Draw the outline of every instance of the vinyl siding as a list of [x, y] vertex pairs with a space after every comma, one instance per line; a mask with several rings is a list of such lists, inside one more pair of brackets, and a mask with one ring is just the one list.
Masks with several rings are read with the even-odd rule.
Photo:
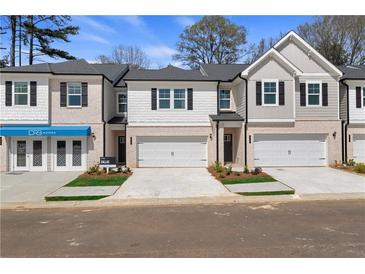
[[340, 119], [346, 121], [347, 119], [347, 91], [346, 86], [345, 86], [341, 84], [340, 85], [339, 97], [340, 103]]
[[[339, 106], [339, 82], [334, 78], [330, 76], [301, 76], [297, 82], [296, 80], [296, 91], [295, 89], [296, 97], [296, 120], [338, 120], [338, 116], [339, 114], [338, 110]], [[328, 83], [328, 106], [322, 107], [316, 107], [300, 106], [300, 88], [299, 84], [303, 82], [304, 83], [307, 81], [322, 81], [322, 83]]]
[[[217, 95], [216, 88], [217, 83], [213, 82], [204, 83], [188, 82], [136, 82], [130, 81], [128, 84], [128, 122], [131, 123], [210, 123], [209, 116], [211, 114], [216, 114], [217, 110]], [[171, 88], [169, 89], [178, 88], [193, 88], [193, 110], [177, 110], [171, 109], [155, 110], [151, 110], [151, 88]]]
[[365, 108], [363, 105], [362, 108], [356, 108], [356, 87], [359, 86], [363, 88], [364, 86], [365, 88], [365, 80], [361, 81], [346, 81], [347, 84], [348, 82], [349, 88], [349, 110], [350, 122], [365, 123]]
[[240, 83], [233, 87], [235, 100], [236, 104], [236, 111], [241, 117], [245, 118], [246, 114], [246, 110], [245, 91], [245, 81], [241, 79]]

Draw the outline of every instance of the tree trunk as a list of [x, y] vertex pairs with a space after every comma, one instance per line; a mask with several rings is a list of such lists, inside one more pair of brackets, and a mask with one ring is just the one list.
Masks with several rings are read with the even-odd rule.
[[33, 60], [34, 56], [33, 55], [33, 51], [34, 33], [34, 24], [33, 19], [34, 21], [34, 17], [35, 16], [31, 15], [29, 17], [30, 22], [29, 37], [29, 65], [31, 65], [33, 64]]
[[22, 48], [21, 50], [22, 46], [22, 16], [19, 16], [19, 20], [18, 41], [19, 45], [18, 43], [19, 55], [19, 66], [22, 66]]
[[10, 58], [10, 64], [11, 66], [15, 66], [15, 56], [16, 38], [16, 24], [17, 16], [10, 16], [10, 20], [11, 36], [11, 41]]

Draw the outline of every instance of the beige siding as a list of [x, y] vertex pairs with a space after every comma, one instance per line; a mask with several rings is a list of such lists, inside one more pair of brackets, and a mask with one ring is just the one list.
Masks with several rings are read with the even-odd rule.
[[104, 117], [105, 121], [108, 121], [116, 115], [116, 94], [115, 90], [113, 86], [108, 80], [104, 79]]
[[[296, 80], [296, 120], [339, 120], [339, 82], [334, 78], [330, 76], [301, 76], [297, 82]], [[313, 107], [305, 106], [300, 106], [300, 83], [304, 83], [307, 81], [322, 81], [322, 83], [328, 83], [328, 106]]]
[[[277, 62], [272, 59], [266, 61], [248, 77], [248, 120], [253, 119], [294, 119], [293, 94], [293, 78], [289, 72], [285, 69]], [[285, 81], [285, 105], [281, 106], [256, 106], [256, 81], [261, 81], [264, 79], [276, 79], [279, 81]]]
[[235, 100], [236, 111], [241, 117], [245, 118], [246, 114], [246, 110], [245, 91], [245, 82], [246, 81], [242, 80], [237, 85], [233, 87], [233, 96]]
[[320, 65], [317, 62], [310, 58], [304, 50], [296, 45], [293, 41], [287, 41], [280, 46], [278, 50], [285, 57], [293, 64], [301, 70], [302, 72], [307, 73], [327, 73], [327, 71]]
[[[216, 83], [176, 82], [128, 82], [128, 122], [131, 123], [209, 123], [209, 114], [216, 114], [217, 110], [216, 104], [217, 100]], [[171, 109], [151, 110], [151, 88], [172, 88], [193, 88], [193, 110], [177, 110]]]
[[9, 151], [10, 141], [10, 137], [1, 137], [0, 138], [2, 138], [2, 143], [0, 146], [0, 172], [4, 172], [9, 170], [9, 165], [8, 167], [9, 159]]

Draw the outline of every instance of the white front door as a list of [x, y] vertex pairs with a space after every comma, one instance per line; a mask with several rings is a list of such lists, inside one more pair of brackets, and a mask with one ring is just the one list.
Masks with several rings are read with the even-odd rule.
[[203, 136], [195, 137], [183, 136], [175, 137], [137, 137], [138, 147], [137, 154], [139, 167], [207, 167], [207, 137]]
[[28, 138], [30, 137], [24, 138], [19, 137], [13, 139], [12, 144], [12, 157], [13, 161], [12, 166], [14, 171], [47, 171], [47, 165], [46, 138], [42, 137]]
[[365, 134], [354, 134], [353, 137], [353, 156], [355, 163], [361, 162], [364, 163], [365, 161]]
[[86, 170], [86, 138], [82, 137], [78, 138], [79, 137], [57, 137], [52, 140], [53, 162], [53, 166], [55, 171], [81, 170]]
[[327, 163], [327, 149], [326, 135], [316, 134], [254, 134], [254, 164], [259, 167], [276, 166], [325, 166]]

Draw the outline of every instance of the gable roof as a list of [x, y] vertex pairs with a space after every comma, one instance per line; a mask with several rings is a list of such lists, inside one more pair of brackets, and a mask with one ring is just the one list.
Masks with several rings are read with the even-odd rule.
[[209, 78], [221, 81], [231, 81], [240, 73], [246, 69], [249, 65], [250, 64], [200, 64], [202, 70], [207, 74]]
[[346, 66], [342, 66], [338, 68], [343, 72], [344, 75], [341, 79], [345, 80], [346, 79], [352, 80], [365, 79], [365, 65], [348, 65]]
[[276, 49], [281, 45], [289, 39], [293, 39], [294, 41], [299, 42], [302, 46], [307, 48], [314, 58], [321, 63], [321, 64], [326, 66], [332, 70], [340, 76], [342, 75], [342, 71], [340, 70], [316, 50], [307, 42], [295, 32], [296, 31], [291, 30], [272, 47]]
[[259, 64], [267, 58], [270, 57], [274, 58], [277, 61], [288, 68], [294, 73], [297, 75], [299, 75], [303, 72], [300, 70], [294, 65], [290, 62], [274, 48], [270, 48], [270, 49], [254, 62], [249, 66], [242, 72], [242, 75], [248, 75], [249, 71], [256, 67]]

